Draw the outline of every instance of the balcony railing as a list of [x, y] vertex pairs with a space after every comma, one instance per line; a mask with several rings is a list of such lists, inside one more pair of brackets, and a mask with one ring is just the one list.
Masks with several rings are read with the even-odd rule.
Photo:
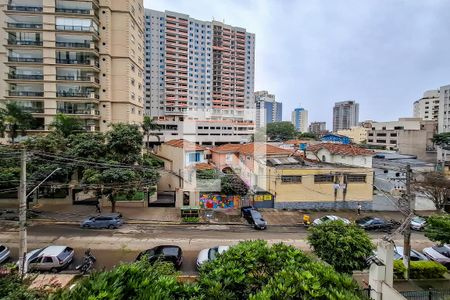
[[[56, 92], [57, 97], [68, 97], [85, 98], [91, 98], [91, 96], [92, 92], [77, 92], [61, 91], [57, 91], [57, 94]], [[99, 99], [99, 95], [95, 94], [94, 93], [94, 98]]]
[[56, 42], [56, 46], [58, 47], [71, 48], [90, 48], [90, 43], [88, 42]]
[[88, 9], [80, 9], [62, 8], [58, 8], [58, 7], [54, 10], [57, 12], [65, 13], [78, 14], [90, 14], [90, 10]]
[[38, 58], [20, 57], [8, 57], [8, 61], [11, 62], [43, 62], [43, 58]]
[[61, 64], [77, 64], [88, 65], [90, 64], [90, 60], [86, 60], [68, 59], [56, 59], [56, 63]]
[[24, 111], [30, 113], [44, 113], [44, 108], [30, 107], [23, 107]]
[[8, 45], [16, 45], [23, 46], [27, 45], [38, 46], [42, 46], [43, 44], [43, 42], [42, 41], [24, 40], [8, 40]]
[[93, 27], [89, 26], [83, 26], [65, 25], [56, 25], [56, 29], [58, 30], [67, 31], [81, 31], [92, 32], [96, 32]]
[[44, 92], [42, 91], [9, 91], [9, 96], [27, 96], [42, 97], [44, 96]]
[[[91, 81], [93, 77], [87, 76], [82, 76], [64, 75], [56, 75], [56, 79], [58, 80], [62, 80], [79, 81]], [[98, 78], [94, 78], [94, 81], [97, 83], [99, 83], [99, 79]]]
[[7, 23], [7, 27], [10, 28], [18, 28], [33, 29], [40, 29], [44, 26], [41, 24], [23, 23]]
[[28, 80], [43, 80], [44, 76], [41, 74], [42, 75], [22, 74], [8, 74], [8, 78], [11, 79]]
[[35, 12], [42, 12], [44, 8], [40, 7], [23, 6], [13, 5], [8, 5], [7, 8], [7, 10], [12, 11], [18, 11]]
[[62, 109], [60, 108], [56, 110], [59, 113], [69, 114], [88, 115], [100, 115], [100, 114], [99, 110], [89, 109]]

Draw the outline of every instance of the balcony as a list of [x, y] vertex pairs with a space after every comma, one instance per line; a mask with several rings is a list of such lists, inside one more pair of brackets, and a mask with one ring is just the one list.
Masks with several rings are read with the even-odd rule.
[[11, 62], [18, 62], [35, 63], [41, 63], [43, 62], [43, 58], [39, 58], [21, 57], [8, 57], [8, 61]]
[[23, 74], [10, 74], [12, 73], [8, 74], [8, 78], [10, 79], [27, 80], [43, 80], [44, 77], [41, 73], [41, 75]]
[[34, 97], [42, 97], [44, 96], [44, 92], [42, 91], [9, 91], [9, 96], [17, 96]]
[[92, 98], [99, 99], [99, 95], [92, 92], [80, 92], [62, 91], [57, 91], [56, 96], [59, 97], [63, 97], [82, 98]]
[[30, 40], [8, 40], [8, 45], [26, 46], [42, 46], [43, 44], [43, 42], [42, 41]]
[[70, 59], [56, 59], [56, 63], [61, 64], [71, 64], [78, 65], [76, 64], [86, 65], [90, 65], [92, 61], [88, 60]]
[[58, 13], [63, 13], [76, 14], [80, 14], [89, 15], [91, 12], [91, 10], [87, 9], [81, 9], [63, 8], [58, 8], [58, 7], [54, 10]]
[[8, 5], [7, 8], [8, 11], [12, 11], [29, 12], [42, 12], [44, 8], [40, 7], [23, 6], [13, 5]]
[[42, 29], [43, 25], [41, 24], [23, 23], [7, 23], [7, 27], [9, 28], [26, 29]]
[[58, 108], [57, 111], [59, 113], [69, 114], [84, 115], [91, 115], [98, 116], [100, 115], [100, 111], [99, 110], [91, 109], [70, 109]]
[[90, 48], [90, 42], [56, 42], [56, 47], [69, 48]]
[[56, 25], [56, 29], [62, 31], [76, 31], [89, 32], [93, 32], [97, 33], [93, 27], [91, 26], [87, 26], [63, 25]]

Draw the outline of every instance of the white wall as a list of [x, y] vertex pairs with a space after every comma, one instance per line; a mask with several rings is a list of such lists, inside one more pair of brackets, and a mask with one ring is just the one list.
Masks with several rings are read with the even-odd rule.
[[314, 159], [320, 158], [319, 160], [323, 161], [323, 155], [325, 158], [325, 162], [332, 163], [347, 165], [352, 166], [357, 166], [361, 167], [372, 168], [372, 156], [352, 156], [348, 155], [348, 156], [337, 155], [331, 154], [327, 149], [322, 149], [317, 152], [317, 158], [312, 152], [307, 152], [307, 158]]

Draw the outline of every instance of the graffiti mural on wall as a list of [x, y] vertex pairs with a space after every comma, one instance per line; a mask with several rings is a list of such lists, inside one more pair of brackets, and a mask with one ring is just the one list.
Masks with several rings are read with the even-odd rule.
[[215, 193], [200, 193], [200, 207], [203, 208], [213, 209], [222, 208], [239, 208], [239, 205], [241, 200], [241, 196], [226, 195]]

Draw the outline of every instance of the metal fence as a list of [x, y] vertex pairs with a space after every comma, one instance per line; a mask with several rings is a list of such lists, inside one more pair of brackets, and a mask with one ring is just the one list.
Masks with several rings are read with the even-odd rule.
[[433, 289], [428, 289], [430, 290], [414, 291], [408, 291], [400, 292], [406, 299], [411, 300], [446, 300], [450, 299], [450, 289], [443, 289], [439, 290]]

